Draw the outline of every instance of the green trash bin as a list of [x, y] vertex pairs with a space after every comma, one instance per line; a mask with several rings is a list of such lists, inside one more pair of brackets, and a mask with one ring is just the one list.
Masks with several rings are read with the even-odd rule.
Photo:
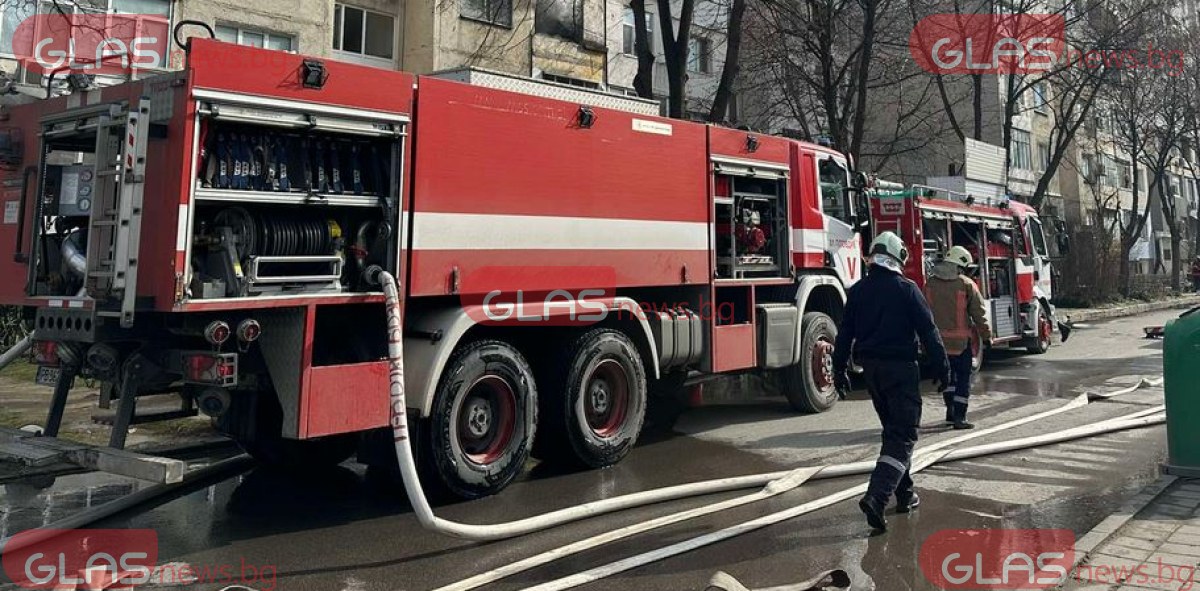
[[1193, 478], [1200, 477], [1200, 306], [1169, 322], [1165, 328], [1163, 361], [1164, 365], [1165, 395], [1168, 435], [1168, 459], [1163, 471], [1169, 474]]

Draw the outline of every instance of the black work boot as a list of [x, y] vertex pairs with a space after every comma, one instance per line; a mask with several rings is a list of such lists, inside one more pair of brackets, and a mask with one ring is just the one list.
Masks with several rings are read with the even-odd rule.
[[954, 422], [953, 427], [954, 430], [968, 430], [976, 428], [973, 424], [964, 420]]
[[943, 395], [946, 406], [946, 410], [945, 423], [949, 425], [954, 423], [954, 403], [952, 399], [953, 394], [949, 392], [943, 392]]
[[907, 493], [897, 493], [897, 512], [903, 514], [908, 513], [918, 508], [920, 504], [920, 499], [918, 495], [914, 490]]
[[887, 524], [884, 515], [884, 503], [869, 495], [862, 497], [859, 503], [859, 507], [866, 517], [868, 523], [875, 531], [887, 531]]

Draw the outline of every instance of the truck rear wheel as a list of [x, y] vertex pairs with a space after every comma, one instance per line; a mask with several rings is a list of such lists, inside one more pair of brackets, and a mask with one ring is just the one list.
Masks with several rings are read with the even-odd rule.
[[631, 450], [641, 431], [645, 417], [647, 394], [647, 382], [643, 363], [635, 345], [620, 331], [609, 329], [595, 329], [580, 336], [566, 352], [561, 363], [552, 368], [545, 385], [548, 393], [544, 401], [543, 438], [538, 447], [538, 456], [550, 459], [557, 459], [596, 468], [617, 464]]
[[790, 404], [798, 411], [806, 413], [817, 413], [826, 411], [838, 402], [838, 394], [834, 385], [834, 377], [832, 357], [837, 328], [832, 318], [822, 312], [808, 312], [803, 315], [802, 320], [801, 358], [799, 363], [780, 370], [781, 386]]
[[356, 451], [359, 440], [357, 433], [335, 435], [314, 439], [303, 440], [287, 439], [282, 436], [282, 412], [273, 393], [258, 392], [254, 415], [254, 430], [250, 437], [244, 438], [237, 437], [239, 445], [262, 465], [271, 468], [290, 471], [306, 470], [335, 466], [346, 460]]
[[464, 498], [477, 498], [498, 492], [519, 475], [528, 457], [536, 425], [537, 394], [532, 372], [525, 358], [511, 345], [498, 341], [486, 340], [472, 343], [457, 351], [450, 359], [436, 392], [427, 429], [422, 429], [420, 456], [426, 472], [452, 494]]

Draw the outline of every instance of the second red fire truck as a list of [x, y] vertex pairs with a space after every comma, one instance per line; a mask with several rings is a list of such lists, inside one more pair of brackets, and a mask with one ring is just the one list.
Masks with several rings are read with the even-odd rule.
[[0, 116], [0, 186], [5, 214], [0, 230], [1, 303], [24, 306], [36, 340], [42, 381], [56, 385], [45, 432], [56, 436], [68, 392], [78, 377], [95, 380], [117, 407], [110, 445], [122, 447], [140, 398], [168, 393], [182, 401], [181, 414], [201, 412], [263, 462], [312, 464], [344, 460], [357, 450], [365, 461], [391, 464], [384, 295], [373, 279], [381, 268], [401, 279], [404, 321], [404, 379], [417, 454], [430, 482], [464, 498], [495, 493], [518, 476], [530, 455], [595, 467], [613, 465], [629, 452], [644, 424], [647, 404], [670, 403], [697, 376], [757, 372], [776, 382], [798, 410], [820, 412], [836, 403], [830, 355], [847, 288], [862, 276], [863, 232], [872, 225], [921, 239], [913, 253], [976, 238], [985, 274], [999, 335], [1028, 339], [1027, 320], [1041, 314], [1020, 274], [1028, 243], [993, 240], [993, 231], [1013, 235], [1015, 206], [983, 215], [968, 205], [863, 207], [866, 190], [845, 155], [820, 145], [610, 108], [606, 96], [563, 89], [567, 101], [194, 38], [183, 71], [10, 108]]

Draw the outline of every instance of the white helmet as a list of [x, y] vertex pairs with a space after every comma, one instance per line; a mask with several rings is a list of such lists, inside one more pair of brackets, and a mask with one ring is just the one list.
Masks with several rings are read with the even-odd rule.
[[971, 267], [974, 263], [973, 258], [968, 250], [961, 246], [953, 246], [946, 254], [943, 260], [954, 264], [961, 268], [966, 268]]
[[908, 258], [909, 254], [902, 240], [894, 233], [890, 231], [886, 231], [879, 234], [872, 242], [869, 250], [869, 254], [874, 255], [887, 255], [902, 264], [906, 263]]

